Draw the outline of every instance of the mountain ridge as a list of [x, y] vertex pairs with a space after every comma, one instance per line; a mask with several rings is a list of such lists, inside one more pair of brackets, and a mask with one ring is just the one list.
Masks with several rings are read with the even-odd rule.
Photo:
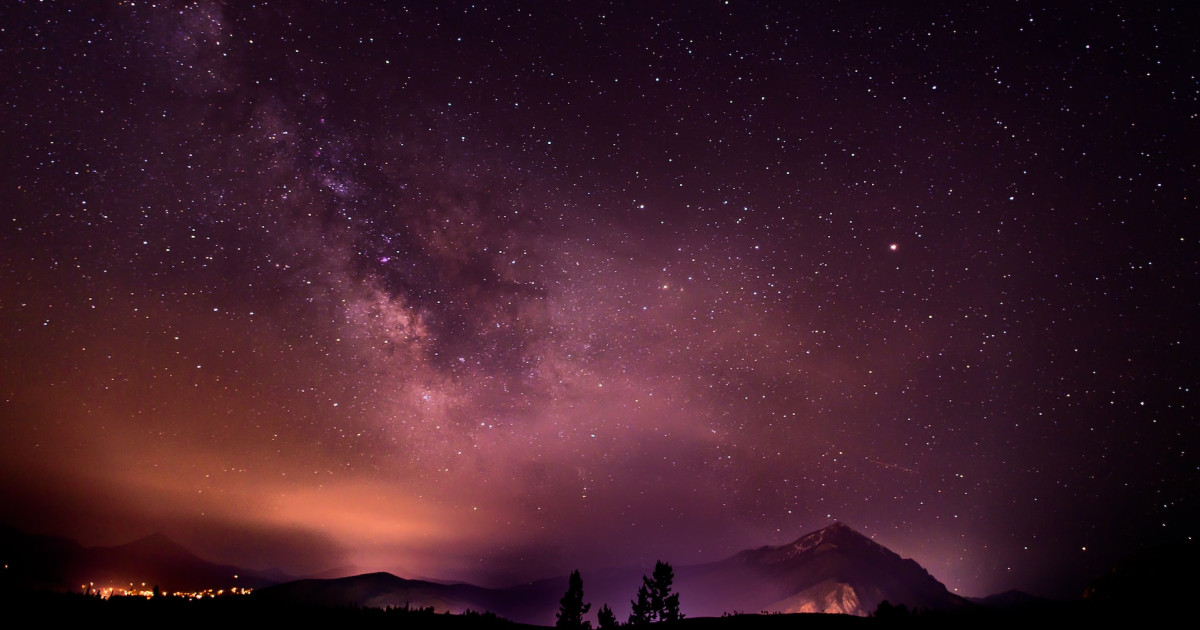
[[[729, 612], [820, 612], [867, 616], [884, 600], [914, 609], [951, 609], [972, 606], [964, 599], [953, 595], [914, 560], [905, 559], [844, 524], [838, 523], [806, 534], [789, 544], [745, 550], [718, 562], [676, 567], [675, 591], [681, 594], [682, 611], [689, 617], [719, 616]], [[400, 578], [389, 573], [377, 573], [336, 580], [306, 580], [265, 588], [254, 595], [266, 598], [327, 603], [337, 605], [434, 607], [436, 612], [490, 611], [515, 621], [539, 624], [552, 624], [567, 577], [548, 578], [506, 588], [492, 589], [463, 584], [445, 584]], [[629, 601], [642, 581], [643, 569], [630, 567], [593, 572], [585, 577], [585, 594], [597, 609], [606, 602], [620, 618], [629, 612]]]
[[148, 590], [158, 586], [165, 592], [227, 589], [232, 587], [253, 588], [279, 583], [256, 572], [229, 565], [221, 565], [201, 558], [164, 534], [157, 532], [122, 545], [85, 547], [67, 538], [29, 534], [4, 525], [0, 530], [0, 553], [7, 568], [5, 578], [8, 584], [27, 588], [70, 591], [82, 588], [131, 588]]
[[[332, 578], [309, 578], [279, 583], [252, 572], [205, 561], [160, 532], [118, 546], [85, 548], [67, 539], [40, 538], [5, 529], [0, 551], [19, 568], [9, 578], [35, 567], [41, 571], [29, 584], [71, 591], [89, 583], [122, 586], [145, 580], [145, 589], [160, 584], [165, 592], [236, 586], [256, 588], [253, 597], [274, 601], [341, 606], [434, 608], [438, 612], [489, 611], [518, 622], [552, 624], [567, 579], [563, 575], [500, 588], [406, 578], [385, 571]], [[953, 609], [972, 605], [951, 593], [914, 560], [905, 559], [839, 521], [782, 545], [747, 549], [715, 562], [675, 567], [675, 591], [681, 594], [682, 611], [690, 617], [717, 616], [731, 612], [820, 612], [867, 616], [884, 600], [914, 609]], [[627, 614], [644, 572], [639, 566], [584, 572], [586, 594], [597, 610], [605, 602], [621, 617]]]

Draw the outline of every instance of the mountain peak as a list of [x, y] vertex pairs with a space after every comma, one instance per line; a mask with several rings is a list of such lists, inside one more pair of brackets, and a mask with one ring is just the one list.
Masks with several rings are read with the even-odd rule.
[[157, 545], [175, 545], [175, 543], [166, 535], [161, 532], [156, 532], [135, 541], [130, 544]]
[[145, 553], [160, 555], [182, 556], [191, 557], [195, 555], [161, 532], [157, 532], [150, 535], [126, 544], [115, 547], [113, 549], [122, 549], [128, 552]]
[[864, 538], [867, 537], [848, 525], [840, 521], [836, 521], [825, 528], [818, 530], [818, 533], [823, 533], [827, 536], [854, 536]]
[[754, 589], [766, 600], [766, 594], [773, 594], [775, 601], [757, 603], [757, 608], [785, 612], [838, 612], [867, 616], [883, 600], [924, 608], [946, 609], [961, 605], [960, 601], [916, 562], [902, 557], [843, 523], [836, 522], [811, 532], [788, 544], [745, 551], [733, 557], [731, 563], [750, 576], [746, 580], [760, 580], [762, 584]]
[[847, 525], [839, 521], [835, 521], [834, 523], [824, 528], [806, 534], [783, 548], [790, 548], [791, 553], [803, 553], [824, 544], [840, 545], [865, 543], [869, 546], [879, 546], [875, 542]]

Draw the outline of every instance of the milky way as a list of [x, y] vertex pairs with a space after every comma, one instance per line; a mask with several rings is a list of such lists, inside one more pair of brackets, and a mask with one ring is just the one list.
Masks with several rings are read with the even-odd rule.
[[548, 3], [9, 3], [0, 9], [3, 236], [0, 258], [1, 522], [105, 545], [162, 530], [212, 559], [300, 573], [341, 567], [500, 584], [610, 565], [715, 561], [746, 547], [783, 543], [839, 519], [921, 563], [952, 588], [974, 596], [1009, 588], [1074, 596], [1088, 579], [1141, 544], [1192, 537], [1197, 529], [1196, 327], [1198, 304], [1196, 7], [1075, 7], [730, 2]]

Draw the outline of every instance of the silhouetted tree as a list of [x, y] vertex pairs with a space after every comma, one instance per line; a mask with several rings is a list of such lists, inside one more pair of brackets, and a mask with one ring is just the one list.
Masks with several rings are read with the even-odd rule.
[[656, 565], [653, 575], [651, 594], [651, 602], [657, 613], [658, 621], [675, 621], [683, 618], [679, 608], [679, 594], [671, 592], [673, 580], [673, 569], [669, 564], [659, 561]]
[[631, 601], [631, 613], [628, 619], [629, 626], [644, 626], [650, 623], [653, 612], [649, 599], [649, 582], [643, 575], [643, 584], [639, 589], [636, 596], [636, 600]]
[[591, 629], [591, 623], [583, 620], [583, 615], [590, 611], [590, 605], [583, 602], [583, 592], [582, 581], [579, 570], [575, 570], [570, 576], [567, 590], [560, 601], [560, 610], [556, 616], [556, 627], [561, 628], [580, 629], [578, 628]]
[[652, 577], [643, 576], [643, 583], [638, 591], [636, 600], [631, 602], [632, 610], [629, 620], [629, 625], [643, 625], [657, 621], [674, 621], [684, 618], [680, 611], [678, 593], [672, 593], [673, 571], [668, 563], [657, 561]]
[[604, 604], [598, 612], [598, 625], [600, 630], [610, 630], [621, 627], [616, 618], [615, 614], [607, 604]]

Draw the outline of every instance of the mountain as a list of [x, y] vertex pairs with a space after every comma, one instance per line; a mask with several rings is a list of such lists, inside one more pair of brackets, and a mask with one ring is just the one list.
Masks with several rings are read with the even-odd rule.
[[[718, 616], [728, 612], [820, 612], [867, 616], [884, 600], [913, 609], [954, 609], [972, 606], [949, 591], [913, 560], [904, 559], [840, 522], [808, 534], [787, 545], [747, 550], [720, 562], [677, 568], [674, 589], [680, 596], [682, 612], [689, 617]], [[490, 611], [517, 622], [553, 625], [559, 600], [568, 585], [566, 576], [503, 589], [489, 589], [462, 584], [449, 585], [417, 580], [406, 580], [385, 572], [332, 580], [303, 580], [259, 590], [253, 596], [273, 600], [343, 605], [433, 607], [438, 612]], [[592, 615], [606, 602], [622, 620], [629, 613], [630, 603], [648, 569], [629, 568], [584, 572], [585, 601], [593, 603]]]
[[807, 534], [787, 545], [747, 550], [721, 562], [680, 569], [677, 581], [680, 593], [691, 591], [701, 596], [691, 608], [694, 615], [717, 615], [733, 609], [748, 612], [820, 612], [867, 616], [883, 601], [905, 605], [910, 609], [944, 610], [970, 607], [967, 601], [951, 593], [915, 561], [900, 556], [841, 523]]
[[79, 591], [84, 584], [98, 588], [115, 587], [128, 588], [131, 584], [139, 590], [149, 590], [158, 585], [163, 592], [227, 589], [231, 587], [256, 588], [277, 582], [236, 567], [212, 563], [200, 558], [162, 534], [155, 534], [124, 545], [109, 547], [84, 547], [69, 539], [26, 534], [8, 527], [0, 527], [0, 556], [7, 567], [4, 578], [6, 586], [12, 587]]
[[254, 595], [257, 600], [269, 602], [298, 602], [326, 606], [343, 606], [354, 605], [380, 608], [409, 606], [415, 608], [433, 607], [437, 612], [455, 612], [493, 610], [503, 603], [496, 590], [463, 584], [448, 585], [420, 580], [409, 580], [387, 573], [381, 572], [333, 579], [303, 579], [258, 590]]
[[[277, 584], [262, 575], [205, 561], [160, 533], [122, 546], [85, 548], [68, 539], [29, 535], [0, 526], [0, 559], [6, 566], [3, 587], [79, 590], [82, 585], [152, 588], [159, 585], [164, 592], [243, 587], [257, 588], [253, 596], [261, 601], [376, 607], [434, 608], [438, 612], [489, 611], [514, 621], [553, 625], [560, 598], [568, 585], [565, 576], [499, 589], [407, 579], [382, 572], [334, 579], [306, 579]], [[680, 593], [681, 609], [689, 617], [714, 617], [733, 612], [815, 612], [867, 616], [884, 600], [913, 609], [949, 610], [970, 607], [971, 603], [954, 595], [913, 560], [903, 558], [843, 524], [836, 523], [784, 545], [746, 550], [722, 561], [675, 568], [674, 591]], [[631, 601], [648, 569], [635, 567], [584, 572], [585, 601], [593, 603], [592, 615], [607, 603], [621, 620], [628, 615]]]
[[67, 538], [26, 534], [8, 526], [0, 525], [0, 562], [4, 564], [3, 585], [6, 589], [19, 588], [61, 590], [76, 582], [75, 578], [65, 578], [66, 567], [71, 566], [84, 551], [83, 547], [76, 542]]

